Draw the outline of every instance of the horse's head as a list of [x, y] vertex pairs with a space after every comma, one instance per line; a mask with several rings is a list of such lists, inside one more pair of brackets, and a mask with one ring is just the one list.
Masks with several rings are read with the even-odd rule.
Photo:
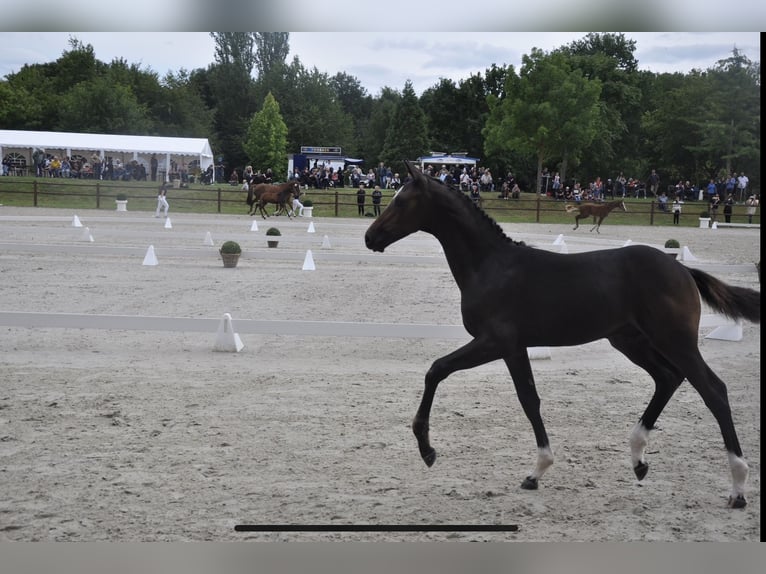
[[301, 193], [301, 189], [299, 184], [297, 181], [293, 181], [291, 186], [289, 187], [292, 191], [293, 197], [296, 199], [300, 198]]
[[429, 199], [429, 189], [433, 183], [409, 161], [405, 160], [411, 179], [396, 192], [389, 205], [368, 229], [365, 235], [366, 246], [373, 251], [383, 252], [386, 247], [399, 240], [419, 230], [424, 230], [429, 220], [433, 215], [433, 208]]

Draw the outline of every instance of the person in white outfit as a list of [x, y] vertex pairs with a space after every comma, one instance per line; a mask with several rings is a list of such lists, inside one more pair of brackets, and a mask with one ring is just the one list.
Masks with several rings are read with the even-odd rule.
[[158, 202], [155, 217], [160, 217], [161, 210], [164, 210], [164, 216], [167, 217], [168, 213], [169, 205], [166, 198], [167, 186], [167, 182], [165, 182], [159, 187]]
[[297, 197], [293, 196], [292, 207], [292, 215], [295, 216], [297, 211], [298, 217], [302, 217], [303, 215], [304, 206]]

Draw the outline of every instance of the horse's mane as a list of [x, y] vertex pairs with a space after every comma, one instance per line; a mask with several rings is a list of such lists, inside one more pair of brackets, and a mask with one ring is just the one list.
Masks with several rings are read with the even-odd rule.
[[422, 174], [428, 179], [446, 189], [448, 193], [452, 193], [460, 197], [461, 201], [465, 202], [467, 208], [473, 210], [479, 217], [482, 222], [491, 228], [505, 240], [518, 246], [525, 246], [526, 244], [522, 241], [518, 241], [514, 240], [507, 235], [496, 221], [477, 205], [456, 185], [447, 185], [439, 179], [433, 176]]

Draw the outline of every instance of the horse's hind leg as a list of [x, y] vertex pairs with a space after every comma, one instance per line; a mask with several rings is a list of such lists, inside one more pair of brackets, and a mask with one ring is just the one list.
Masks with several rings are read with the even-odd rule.
[[549, 440], [540, 413], [540, 400], [536, 390], [532, 371], [526, 348], [522, 348], [518, 354], [504, 358], [511, 375], [519, 400], [524, 411], [533, 428], [538, 449], [538, 457], [536, 466], [532, 473], [525, 478], [521, 485], [523, 489], [533, 490], [538, 488], [538, 482], [544, 473], [553, 463], [553, 454], [549, 445]]
[[[685, 340], [681, 337], [673, 338], [672, 333], [662, 333], [670, 336], [667, 345], [657, 342], [658, 348], [667, 349], [662, 352], [662, 364], [675, 373], [680, 385], [684, 375], [701, 396], [704, 402], [718, 422], [727, 451], [732, 477], [732, 488], [728, 501], [729, 507], [740, 508], [746, 506], [745, 490], [749, 469], [743, 457], [732, 418], [725, 385], [705, 362], [696, 345], [696, 331], [693, 340]], [[664, 387], [661, 395], [659, 383], [658, 389], [631, 437], [631, 446], [634, 451], [644, 449], [646, 435], [677, 386], [672, 388]], [[616, 337], [609, 337], [614, 346], [622, 351], [634, 362], [642, 367], [640, 351], [641, 345], [648, 347], [653, 343], [647, 338], [635, 337], [631, 343], [616, 341]], [[641, 472], [646, 475], [646, 469], [636, 468], [637, 475]], [[645, 368], [658, 381], [654, 371]], [[654, 351], [655, 356], [660, 356], [660, 351]], [[625, 344], [630, 345], [626, 351]]]
[[610, 343], [634, 363], [645, 370], [655, 381], [655, 392], [645, 410], [634, 427], [630, 437], [631, 459], [634, 471], [639, 481], [645, 477], [648, 471], [648, 465], [645, 459], [645, 452], [649, 431], [654, 428], [654, 424], [662, 411], [684, 378], [682, 374], [651, 346], [651, 342], [637, 330], [626, 329], [609, 338]]
[[[600, 226], [604, 218], [602, 217], [600, 218], [599, 218], [597, 223], [593, 226], [590, 231], [592, 232], [595, 229], [600, 235]], [[596, 218], [594, 216], [594, 223], [596, 222]]]
[[743, 508], [747, 503], [745, 496], [745, 489], [749, 471], [749, 467], [743, 458], [741, 449], [732, 418], [726, 387], [722, 380], [711, 370], [695, 347], [688, 360], [688, 365], [685, 365], [688, 380], [701, 396], [704, 402], [716, 419], [719, 425], [727, 452], [732, 478], [732, 488], [728, 501], [728, 505], [733, 508]]
[[425, 379], [425, 389], [418, 409], [412, 424], [412, 428], [417, 440], [420, 454], [426, 464], [432, 466], [436, 458], [436, 453], [430, 444], [429, 435], [429, 425], [430, 411], [438, 384], [452, 373], [461, 370], [469, 369], [499, 359], [500, 353], [491, 342], [477, 339], [473, 340], [449, 354], [436, 360], [426, 374]]

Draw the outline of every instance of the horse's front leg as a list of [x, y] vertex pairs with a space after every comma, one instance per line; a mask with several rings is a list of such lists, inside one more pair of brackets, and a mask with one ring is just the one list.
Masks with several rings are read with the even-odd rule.
[[540, 401], [535, 385], [527, 350], [526, 348], [520, 348], [517, 352], [504, 358], [510, 373], [521, 405], [533, 428], [538, 450], [538, 457], [536, 466], [532, 473], [525, 478], [521, 485], [522, 489], [534, 490], [538, 488], [538, 482], [544, 473], [553, 463], [553, 454], [549, 445], [549, 441], [540, 412]]
[[502, 355], [491, 341], [480, 339], [474, 339], [469, 343], [447, 355], [435, 360], [425, 377], [425, 390], [418, 409], [412, 424], [412, 428], [417, 440], [420, 453], [425, 463], [430, 467], [436, 459], [436, 453], [430, 444], [429, 435], [429, 423], [430, 413], [436, 389], [440, 382], [456, 371], [468, 369], [499, 359]]
[[579, 218], [577, 215], [575, 220], [576, 224], [573, 230], [574, 230], [578, 229], [579, 225]]

